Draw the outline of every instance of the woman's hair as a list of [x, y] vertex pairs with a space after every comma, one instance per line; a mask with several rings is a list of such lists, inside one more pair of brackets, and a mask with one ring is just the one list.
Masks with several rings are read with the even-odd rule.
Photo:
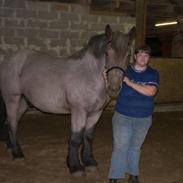
[[144, 45], [140, 47], [135, 50], [135, 54], [140, 53], [138, 52], [143, 52], [148, 54], [151, 55], [151, 49], [148, 45]]

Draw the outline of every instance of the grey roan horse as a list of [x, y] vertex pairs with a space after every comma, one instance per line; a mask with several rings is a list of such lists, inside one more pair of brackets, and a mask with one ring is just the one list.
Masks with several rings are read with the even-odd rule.
[[[108, 102], [110, 97], [118, 94], [122, 81], [125, 70], [129, 60], [128, 55], [132, 38], [136, 29], [132, 28], [127, 35], [118, 31], [113, 31], [108, 24], [105, 28], [105, 33], [91, 37], [87, 45], [82, 49], [66, 59], [54, 58], [45, 54], [29, 50], [22, 50], [17, 52], [10, 58], [3, 61], [0, 66], [0, 88], [2, 97], [6, 107], [7, 115], [7, 123], [9, 127], [9, 141], [8, 146], [11, 150], [14, 159], [24, 157], [24, 155], [17, 138], [18, 123], [21, 117], [28, 107], [27, 101], [38, 109], [45, 112], [52, 113], [71, 113], [71, 134], [69, 140], [67, 162], [68, 168], [73, 175], [82, 175], [85, 170], [97, 165], [92, 152], [92, 141], [96, 124], [104, 108]], [[105, 69], [107, 69], [107, 76], [108, 84], [106, 84], [102, 74]]]

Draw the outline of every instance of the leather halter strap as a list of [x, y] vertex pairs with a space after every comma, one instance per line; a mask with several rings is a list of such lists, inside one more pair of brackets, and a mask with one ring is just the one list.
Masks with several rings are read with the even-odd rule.
[[106, 73], [108, 74], [111, 70], [116, 69], [120, 70], [124, 75], [126, 71], [122, 68], [117, 66], [114, 66], [112, 67], [108, 69], [107, 69]]

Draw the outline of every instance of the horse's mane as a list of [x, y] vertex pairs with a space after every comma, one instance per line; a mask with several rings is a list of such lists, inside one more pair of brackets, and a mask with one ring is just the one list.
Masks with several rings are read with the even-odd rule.
[[76, 60], [74, 59], [78, 60], [76, 59], [82, 59], [87, 51], [88, 49], [86, 45], [85, 47], [80, 50], [77, 51], [70, 56], [69, 55], [68, 59], [71, 59]]
[[69, 56], [69, 59], [82, 59], [84, 56], [88, 51], [93, 54], [96, 58], [100, 58], [105, 52], [105, 51], [107, 44], [107, 38], [105, 34], [99, 34], [101, 35], [96, 35], [90, 38], [90, 40], [89, 40], [87, 45], [85, 47], [78, 51], [73, 54], [74, 55]]

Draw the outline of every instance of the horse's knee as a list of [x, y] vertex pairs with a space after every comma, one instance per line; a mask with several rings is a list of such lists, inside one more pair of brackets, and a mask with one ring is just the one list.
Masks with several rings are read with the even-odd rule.
[[70, 142], [69, 145], [75, 147], [79, 146], [82, 142], [82, 134], [80, 133], [72, 133], [70, 138]]

